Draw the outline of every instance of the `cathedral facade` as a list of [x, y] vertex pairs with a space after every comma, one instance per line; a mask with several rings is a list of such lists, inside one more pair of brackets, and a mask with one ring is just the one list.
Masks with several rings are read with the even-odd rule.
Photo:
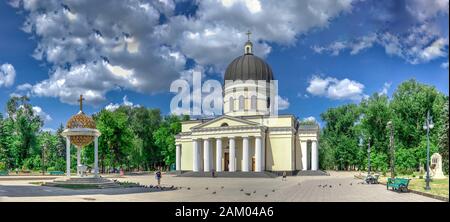
[[310, 170], [319, 170], [319, 148], [318, 144], [319, 126], [315, 123], [304, 124], [293, 115], [273, 115], [277, 107], [273, 105], [275, 100], [271, 81], [275, 80], [271, 67], [262, 59], [253, 54], [253, 45], [249, 39], [244, 45], [244, 55], [238, 57], [231, 62], [227, 68], [224, 76], [223, 93], [223, 107], [224, 115], [216, 118], [192, 120], [182, 122], [182, 131], [176, 137], [176, 171], [208, 172], [212, 171], [219, 172], [225, 171], [234, 172], [261, 172], [265, 171], [279, 173], [295, 174], [299, 171]]

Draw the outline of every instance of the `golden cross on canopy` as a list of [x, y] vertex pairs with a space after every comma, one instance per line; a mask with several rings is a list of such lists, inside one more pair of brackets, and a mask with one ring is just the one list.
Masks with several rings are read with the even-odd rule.
[[250, 41], [250, 35], [253, 34], [249, 31], [245, 34], [248, 35], [248, 41]]
[[79, 100], [78, 100], [80, 104], [80, 111], [82, 111], [83, 107], [83, 100], [86, 100], [82, 97], [84, 96], [81, 94]]

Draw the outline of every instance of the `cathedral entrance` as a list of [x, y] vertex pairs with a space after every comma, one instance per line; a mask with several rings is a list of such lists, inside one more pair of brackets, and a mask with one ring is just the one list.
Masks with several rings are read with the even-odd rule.
[[226, 152], [224, 154], [224, 171], [229, 171], [229, 154], [230, 153]]

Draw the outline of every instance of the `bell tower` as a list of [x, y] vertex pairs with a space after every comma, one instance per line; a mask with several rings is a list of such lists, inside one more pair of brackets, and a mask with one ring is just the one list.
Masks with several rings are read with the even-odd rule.
[[245, 34], [248, 36], [248, 40], [245, 44], [244, 48], [245, 52], [244, 54], [253, 54], [253, 45], [251, 41], [250, 40], [250, 35], [253, 34], [249, 31]]

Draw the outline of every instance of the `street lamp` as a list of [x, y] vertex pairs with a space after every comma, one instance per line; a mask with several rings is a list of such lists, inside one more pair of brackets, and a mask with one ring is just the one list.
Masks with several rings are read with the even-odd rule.
[[371, 162], [370, 155], [371, 150], [370, 143], [370, 136], [368, 139], [368, 175], [370, 175], [371, 171], [371, 164], [370, 160]]
[[429, 159], [430, 159], [429, 155], [430, 151], [429, 144], [429, 130], [433, 128], [434, 126], [434, 124], [432, 118], [429, 113], [429, 111], [427, 111], [427, 116], [425, 122], [423, 126], [423, 129], [427, 131], [427, 166], [426, 185], [425, 190], [429, 190], [431, 189], [429, 185], [430, 180], [429, 169]]
[[394, 168], [395, 162], [395, 154], [394, 145], [393, 130], [393, 126], [392, 121], [388, 121], [390, 122], [387, 122], [387, 127], [389, 127], [390, 131], [390, 148], [391, 156], [390, 160], [391, 170], [391, 178], [394, 178], [395, 176], [395, 166]]

